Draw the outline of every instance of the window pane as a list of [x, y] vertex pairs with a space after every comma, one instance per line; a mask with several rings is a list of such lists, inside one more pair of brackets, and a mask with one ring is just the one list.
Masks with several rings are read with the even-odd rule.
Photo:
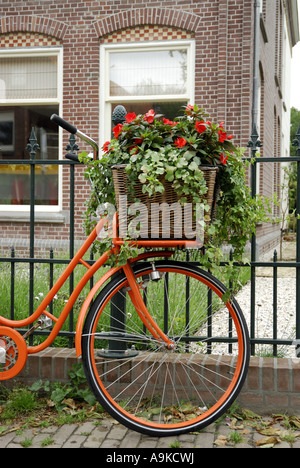
[[[59, 114], [58, 106], [16, 106], [10, 107], [0, 108], [0, 159], [5, 160], [28, 160], [30, 156], [26, 148], [32, 127], [34, 128], [40, 149], [36, 154], [36, 160], [42, 160], [48, 159], [55, 160], [59, 159], [58, 136], [58, 127], [50, 121], [50, 116], [54, 113]], [[16, 165], [6, 164], [0, 166], [0, 204], [11, 204], [28, 205], [30, 202], [30, 169], [28, 164]], [[35, 166], [35, 201], [37, 205], [58, 205], [58, 166], [54, 164]]]
[[187, 77], [187, 49], [180, 49], [178, 50], [140, 51], [124, 52], [110, 52], [110, 96], [138, 96], [161, 95], [176, 95], [185, 94], [187, 91], [186, 81]]
[[0, 59], [0, 99], [4, 100], [15, 99], [30, 99], [53, 98], [57, 97], [57, 56], [45, 56], [43, 57], [4, 57]]

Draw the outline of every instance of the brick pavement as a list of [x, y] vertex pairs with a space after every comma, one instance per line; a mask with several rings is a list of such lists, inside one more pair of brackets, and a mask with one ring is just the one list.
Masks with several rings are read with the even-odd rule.
[[[66, 424], [62, 426], [51, 426], [44, 428], [27, 428], [20, 433], [13, 431], [0, 436], [0, 448], [23, 448], [27, 447], [34, 448], [94, 448], [109, 449], [102, 452], [105, 457], [122, 454], [122, 449], [134, 449], [131, 454], [144, 454], [142, 459], [149, 458], [153, 454], [165, 453], [168, 451], [174, 454], [178, 448], [187, 453], [197, 453], [197, 449], [206, 448], [258, 448], [257, 443], [266, 437], [257, 432], [255, 427], [245, 426], [239, 429], [232, 428], [225, 423], [218, 425], [212, 424], [199, 433], [191, 433], [173, 437], [156, 438], [143, 435], [128, 429], [110, 418], [106, 418], [100, 422], [94, 421], [89, 421], [78, 424]], [[294, 434], [293, 440], [291, 437], [278, 436], [268, 441], [262, 447], [268, 446], [276, 448], [300, 448], [300, 438], [296, 431], [286, 431], [286, 434]], [[230, 441], [232, 433], [240, 433], [239, 441], [235, 444]], [[283, 425], [277, 424], [269, 427], [276, 427], [281, 431], [285, 430]], [[267, 422], [270, 418], [264, 417], [263, 421]]]

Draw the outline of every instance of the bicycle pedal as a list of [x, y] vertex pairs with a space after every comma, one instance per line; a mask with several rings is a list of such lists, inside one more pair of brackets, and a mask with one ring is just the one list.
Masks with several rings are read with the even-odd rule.
[[46, 316], [47, 315], [42, 315], [40, 318], [39, 323], [39, 327], [40, 329], [44, 329], [52, 327], [52, 319]]

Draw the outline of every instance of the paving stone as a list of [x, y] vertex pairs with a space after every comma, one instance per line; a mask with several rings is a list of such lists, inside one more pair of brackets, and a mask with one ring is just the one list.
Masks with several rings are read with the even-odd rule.
[[118, 448], [120, 446], [120, 442], [119, 440], [107, 439], [106, 440], [105, 439], [101, 445], [101, 448], [110, 448], [110, 449], [114, 448]]
[[61, 440], [64, 441], [66, 441], [70, 436], [77, 428], [78, 426], [75, 424], [67, 424], [59, 428], [57, 432], [53, 434], [53, 438], [55, 443], [56, 443]]
[[195, 448], [209, 448], [213, 447], [214, 440], [215, 438], [215, 434], [213, 433], [204, 433], [197, 435], [194, 444]]
[[101, 426], [97, 426], [92, 430], [90, 434], [86, 439], [83, 445], [84, 445], [85, 448], [99, 448], [103, 442], [107, 435], [107, 430], [106, 430]]
[[120, 445], [120, 448], [137, 448], [140, 442], [141, 438], [141, 434], [137, 433], [133, 431], [128, 431], [128, 432], [125, 436]]
[[81, 448], [87, 438], [86, 436], [82, 436], [74, 434], [67, 440], [65, 444], [63, 444], [62, 448]]
[[[230, 433], [235, 430], [225, 424], [218, 425], [212, 424], [207, 428], [198, 433], [188, 433], [177, 436], [161, 437], [156, 437], [143, 435], [128, 429], [119, 424], [114, 424], [113, 418], [108, 418], [99, 425], [97, 421], [87, 421], [81, 424], [67, 424], [61, 427], [51, 426], [47, 428], [29, 428], [23, 431], [18, 435], [15, 431], [0, 435], [0, 448], [24, 448], [24, 442], [26, 439], [31, 442], [30, 448], [41, 448], [44, 441], [48, 438], [54, 441], [50, 444], [42, 448], [104, 448], [113, 450], [119, 448], [132, 449], [167, 449], [174, 450], [178, 449], [225, 448], [257, 448], [257, 442], [263, 439], [265, 436], [257, 432], [255, 426], [245, 426], [250, 433], [246, 434], [237, 430], [241, 435], [243, 439], [241, 443], [235, 445], [228, 442]], [[300, 448], [300, 438], [296, 436], [295, 441], [291, 443], [281, 440], [273, 448]], [[225, 437], [225, 445], [220, 447], [214, 443], [221, 434]], [[262, 425], [265, 421], [267, 428], [272, 422], [272, 418], [265, 416], [262, 419]], [[275, 429], [284, 429], [282, 424], [278, 423], [271, 426]], [[292, 431], [296, 435], [300, 431]]]
[[0, 448], [6, 448], [9, 443], [15, 438], [15, 434], [14, 432], [5, 435], [1, 437], [0, 438]]

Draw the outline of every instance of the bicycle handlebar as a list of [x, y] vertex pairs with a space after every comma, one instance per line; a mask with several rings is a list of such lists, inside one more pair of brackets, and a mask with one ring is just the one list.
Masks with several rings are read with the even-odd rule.
[[57, 115], [55, 114], [54, 114], [50, 117], [50, 121], [51, 120], [64, 129], [70, 133], [74, 135], [77, 133], [77, 128]]
[[79, 158], [77, 154], [73, 153], [67, 153], [66, 155], [65, 153], [65, 158], [73, 161], [79, 163], [81, 163], [81, 161], [79, 161]]
[[[98, 146], [96, 142], [92, 139], [77, 129], [76, 127], [55, 114], [53, 114], [50, 118], [50, 120], [54, 122], [70, 133], [74, 135], [76, 135], [81, 139], [93, 147], [94, 153], [94, 159], [97, 159], [98, 155]], [[69, 154], [65, 156], [69, 158], [68, 159], [72, 159], [75, 160], [75, 158], [70, 158]]]

